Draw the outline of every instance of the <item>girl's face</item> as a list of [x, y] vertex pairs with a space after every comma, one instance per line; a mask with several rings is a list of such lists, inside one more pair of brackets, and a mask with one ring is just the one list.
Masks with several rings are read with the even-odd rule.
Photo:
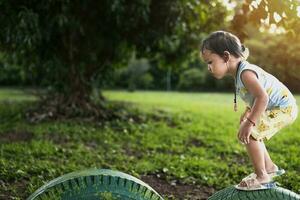
[[214, 77], [218, 79], [222, 79], [226, 74], [228, 70], [227, 64], [226, 63], [224, 59], [217, 54], [213, 53], [209, 50], [204, 50], [202, 53], [202, 57], [205, 62], [206, 62], [208, 66], [208, 70]]

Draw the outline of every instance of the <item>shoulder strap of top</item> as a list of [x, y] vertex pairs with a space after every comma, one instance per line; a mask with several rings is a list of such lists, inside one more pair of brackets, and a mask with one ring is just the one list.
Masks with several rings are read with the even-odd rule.
[[256, 75], [258, 79], [260, 79], [259, 70], [259, 68], [257, 66], [253, 65], [246, 61], [242, 61], [242, 62], [238, 71], [237, 76], [238, 74], [237, 81], [239, 82], [244, 86], [241, 75], [242, 75], [243, 72], [247, 70], [253, 71]]

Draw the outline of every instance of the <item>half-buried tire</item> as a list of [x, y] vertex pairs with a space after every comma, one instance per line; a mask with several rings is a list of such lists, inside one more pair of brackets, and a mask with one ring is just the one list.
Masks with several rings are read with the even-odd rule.
[[106, 169], [91, 169], [88, 170], [70, 173], [57, 178], [53, 180], [41, 187], [32, 194], [27, 200], [47, 200], [51, 199], [72, 200], [137, 200], [135, 199], [144, 200], [164, 200], [161, 196], [148, 185], [140, 180], [130, 175], [117, 171], [110, 170]]
[[289, 190], [279, 187], [277, 187], [273, 189], [262, 190], [252, 191], [241, 191], [236, 189], [232, 186], [233, 187], [229, 187], [217, 192], [207, 200], [300, 200], [300, 195], [297, 194]]

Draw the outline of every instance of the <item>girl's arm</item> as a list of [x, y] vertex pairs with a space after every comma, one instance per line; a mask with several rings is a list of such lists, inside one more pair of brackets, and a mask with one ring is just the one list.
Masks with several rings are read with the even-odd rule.
[[245, 121], [245, 120], [248, 116], [251, 111], [251, 108], [247, 106], [245, 110], [241, 116], [240, 119], [240, 124]]
[[254, 103], [250, 113], [249, 114], [246, 120], [241, 126], [239, 133], [239, 139], [243, 142], [247, 144], [248, 144], [250, 140], [250, 133], [252, 126], [256, 124], [257, 121], [263, 112], [266, 110], [268, 102], [268, 95], [261, 85], [260, 84], [256, 75], [254, 71], [247, 70], [243, 72], [242, 71], [241, 78], [246, 88], [254, 97]]

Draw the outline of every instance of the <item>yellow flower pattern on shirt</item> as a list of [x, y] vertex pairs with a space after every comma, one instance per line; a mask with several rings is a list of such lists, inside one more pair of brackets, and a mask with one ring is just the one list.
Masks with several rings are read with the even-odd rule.
[[262, 121], [261, 121], [259, 125], [258, 126], [258, 130], [259, 132], [263, 132], [268, 130], [271, 128], [269, 126]]
[[281, 129], [295, 120], [297, 116], [297, 107], [293, 106], [290, 106], [286, 108], [273, 108], [275, 109], [265, 111], [261, 116], [257, 125], [253, 129], [251, 133], [252, 137], [253, 137], [258, 140], [269, 139]]
[[272, 110], [271, 109], [268, 116], [271, 118], [276, 118], [280, 110], [276, 109]]
[[243, 86], [240, 90], [240, 92], [244, 95], [249, 91], [244, 87]]
[[283, 89], [281, 93], [282, 97], [283, 98], [289, 97], [288, 96], [289, 91], [285, 89], [284, 90]]
[[272, 92], [274, 90], [272, 88], [268, 88], [266, 91], [269, 96]]
[[292, 107], [286, 107], [288, 108], [283, 108], [280, 110], [284, 113], [291, 115], [292, 109]]

